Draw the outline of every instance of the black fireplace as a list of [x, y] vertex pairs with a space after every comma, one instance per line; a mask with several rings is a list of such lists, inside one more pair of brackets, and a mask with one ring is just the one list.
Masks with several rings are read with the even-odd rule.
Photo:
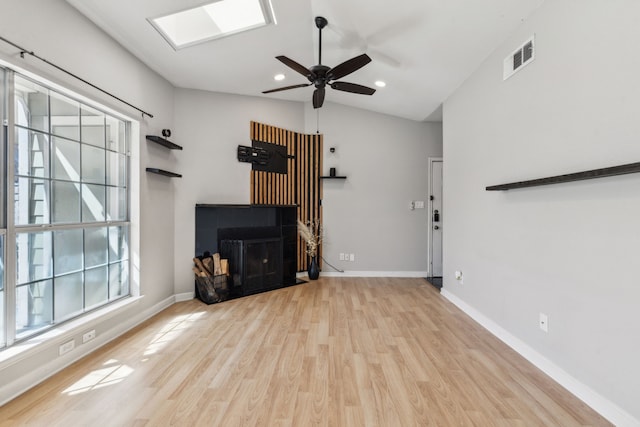
[[247, 295], [282, 287], [282, 240], [278, 238], [263, 238], [259, 239], [231, 240], [221, 240], [220, 256], [229, 260], [231, 279], [231, 285], [239, 295]]
[[228, 259], [231, 276], [230, 290], [232, 296], [243, 296], [296, 284], [297, 207], [293, 205], [222, 205], [197, 204], [196, 209], [196, 256], [209, 252], [214, 253], [219, 252], [222, 258]]

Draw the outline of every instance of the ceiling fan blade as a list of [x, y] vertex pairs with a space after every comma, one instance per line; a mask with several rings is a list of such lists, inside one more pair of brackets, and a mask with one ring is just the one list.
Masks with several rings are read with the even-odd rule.
[[360, 85], [352, 83], [344, 82], [334, 82], [329, 85], [334, 89], [352, 93], [367, 95], [373, 95], [376, 91], [375, 89]]
[[359, 69], [370, 62], [371, 62], [371, 58], [367, 54], [363, 54], [358, 56], [344, 62], [338, 65], [327, 72], [327, 74], [331, 80], [336, 80], [341, 78]]
[[283, 87], [269, 90], [261, 92], [264, 94], [292, 89], [297, 88], [306, 87], [311, 85], [311, 83], [307, 83], [309, 84], [301, 84]]
[[313, 98], [313, 106], [315, 109], [323, 107], [322, 106], [324, 101], [325, 95], [325, 88], [323, 87], [324, 88], [319, 88], [314, 91]]
[[308, 78], [311, 76], [315, 78], [315, 74], [310, 70], [298, 63], [283, 55], [275, 57], [280, 61], [286, 65], [290, 68]]

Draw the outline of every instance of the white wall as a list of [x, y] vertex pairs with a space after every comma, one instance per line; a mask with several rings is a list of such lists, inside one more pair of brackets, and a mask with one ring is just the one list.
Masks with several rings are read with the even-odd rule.
[[173, 275], [173, 204], [174, 196], [173, 183], [168, 179], [144, 174], [144, 167], [151, 166], [173, 169], [171, 154], [145, 143], [144, 134], [156, 134], [163, 128], [173, 126], [173, 89], [171, 85], [149, 69], [62, 0], [31, 0], [27, 1], [3, 1], [0, 17], [0, 31], [2, 36], [52, 62], [63, 67], [156, 116], [152, 119], [147, 117], [141, 119], [140, 114], [78, 81], [27, 55], [21, 60], [18, 50], [0, 41], [0, 59], [37, 74], [126, 115], [140, 120], [137, 137], [132, 141], [132, 179], [137, 193], [133, 203], [136, 210], [132, 227], [132, 239], [136, 245], [133, 249], [133, 268], [132, 275], [139, 285], [143, 298], [131, 307], [112, 313], [108, 319], [93, 319], [91, 325], [98, 332], [95, 340], [62, 357], [57, 356], [58, 344], [73, 337], [78, 345], [83, 331], [67, 327], [60, 329], [56, 338], [8, 362], [0, 363], [0, 403], [35, 382], [44, 378], [90, 349], [120, 333], [166, 304], [174, 296]]
[[[321, 131], [325, 136], [325, 174], [332, 165], [350, 177], [344, 182], [333, 181], [324, 183], [325, 256], [331, 263], [353, 272], [372, 274], [378, 272], [425, 273], [427, 269], [427, 210], [408, 211], [409, 200], [428, 200], [427, 157], [441, 155], [441, 125], [416, 122], [338, 105], [327, 102], [321, 112]], [[252, 120], [304, 133], [316, 133], [316, 113], [306, 104], [183, 89], [177, 89], [175, 95], [175, 141], [185, 147], [177, 156], [177, 167], [184, 177], [176, 184], [175, 205], [176, 232], [175, 239], [175, 285], [177, 293], [192, 292], [193, 284], [190, 259], [195, 253], [195, 204], [200, 203], [249, 203], [249, 164], [237, 162], [237, 145], [250, 145], [248, 123]], [[356, 261], [348, 263], [338, 261], [338, 252], [356, 253]], [[334, 155], [328, 151], [331, 146], [338, 148]]]
[[[640, 161], [640, 50], [636, 47], [640, 36], [640, 3], [632, 0], [548, 0], [515, 34], [499, 47], [444, 105], [444, 183], [445, 189], [444, 290], [496, 324], [585, 386], [588, 395], [597, 397], [592, 404], [622, 425], [640, 424], [640, 309], [639, 257], [640, 253], [640, 174], [503, 192], [485, 192], [485, 186], [574, 172]], [[506, 81], [502, 81], [502, 60], [535, 32], [536, 40], [536, 60]], [[539, 312], [549, 315], [549, 332], [545, 334], [538, 327]], [[454, 281], [454, 270], [463, 270], [464, 284]]]
[[[424, 209], [409, 210], [410, 201], [423, 200], [426, 207], [429, 194], [427, 158], [442, 156], [442, 124], [418, 122], [325, 102], [318, 117], [310, 104], [306, 104], [306, 133], [315, 133], [318, 128], [324, 136], [324, 175], [329, 175], [329, 167], [336, 167], [338, 175], [347, 175], [347, 180], [323, 180], [323, 223], [325, 235], [323, 250], [324, 258], [337, 267], [353, 274], [371, 274], [426, 275], [428, 263], [427, 254], [428, 210]], [[340, 252], [355, 253], [355, 262], [339, 261]], [[332, 272], [331, 268], [324, 266], [323, 273]], [[330, 147], [335, 147], [335, 153], [330, 153]]]
[[299, 132], [303, 132], [303, 103], [269, 100], [269, 99], [182, 89], [175, 89], [175, 125], [173, 140], [185, 148], [177, 156], [177, 168], [184, 177], [176, 184], [175, 207], [176, 232], [175, 239], [175, 285], [176, 293], [192, 292], [194, 286], [193, 273], [191, 269], [195, 248], [195, 207], [196, 203], [217, 204], [248, 204], [250, 200], [250, 164], [237, 161], [237, 145], [251, 146], [250, 133], [250, 121], [256, 121]]

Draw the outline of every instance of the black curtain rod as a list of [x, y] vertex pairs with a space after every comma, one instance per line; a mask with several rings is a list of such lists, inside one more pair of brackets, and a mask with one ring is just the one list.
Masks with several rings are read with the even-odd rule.
[[1, 36], [0, 35], [0, 40], [20, 50], [20, 54], [21, 58], [24, 58], [24, 54], [26, 53], [43, 62], [92, 87], [109, 96], [113, 98], [142, 113], [143, 119], [145, 115], [151, 118], [155, 117], [153, 115], [127, 102], [115, 95], [95, 85], [71, 72], [37, 55], [32, 51], [30, 51], [12, 42]]

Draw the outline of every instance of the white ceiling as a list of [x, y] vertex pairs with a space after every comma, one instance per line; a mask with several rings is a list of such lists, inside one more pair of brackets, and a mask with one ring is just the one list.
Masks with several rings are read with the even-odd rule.
[[[441, 120], [441, 105], [446, 99], [517, 26], [545, 0], [538, 0], [357, 0], [271, 0], [277, 24], [175, 51], [146, 19], [200, 5], [205, 0], [66, 0], [153, 69], [177, 87], [308, 102], [312, 98], [313, 87], [300, 88], [266, 95], [260, 94], [263, 90], [309, 82], [274, 58], [279, 55], [284, 55], [307, 67], [318, 64], [318, 31], [314, 23], [314, 16], [324, 16], [330, 22], [323, 32], [322, 63], [331, 67], [362, 53], [367, 53], [372, 59], [371, 63], [341, 80], [373, 87], [376, 80], [383, 80], [388, 84], [371, 96], [359, 95], [328, 89], [325, 102], [333, 102], [414, 120]], [[286, 79], [281, 82], [274, 81], [273, 75], [284, 72]]]

